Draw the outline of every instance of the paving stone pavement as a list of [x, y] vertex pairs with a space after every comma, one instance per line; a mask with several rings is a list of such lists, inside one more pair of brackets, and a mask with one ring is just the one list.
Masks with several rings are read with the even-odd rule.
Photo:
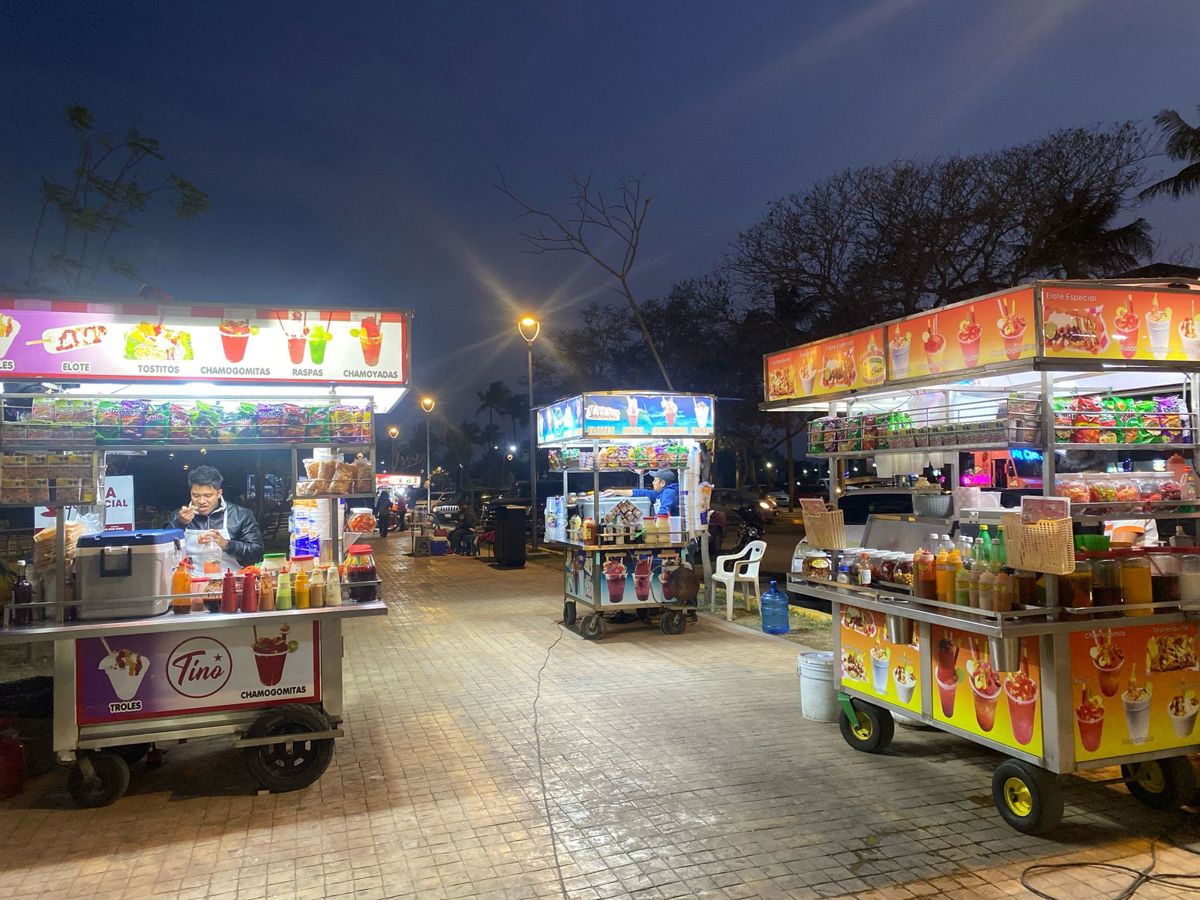
[[[1118, 788], [1069, 778], [1067, 818], [1054, 840], [1025, 837], [1004, 826], [990, 802], [990, 776], [1000, 756], [938, 732], [901, 729], [887, 754], [871, 756], [850, 751], [834, 726], [809, 722], [799, 715], [796, 645], [706, 620], [677, 637], [641, 626], [616, 627], [597, 644], [559, 628], [558, 576], [550, 566], [499, 572], [478, 559], [406, 557], [407, 539], [379, 545], [378, 563], [390, 590], [390, 616], [349, 622], [346, 629], [346, 732], [330, 769], [316, 785], [297, 793], [258, 796], [235, 751], [215, 741], [172, 748], [162, 769], [135, 768], [130, 794], [104, 810], [73, 809], [60, 772], [34, 779], [20, 798], [0, 805], [0, 896], [243, 898], [524, 898], [562, 896], [539, 780], [532, 715], [538, 671], [546, 662], [539, 709], [544, 772], [563, 883], [569, 898], [1029, 896], [1017, 879], [1034, 862], [1117, 861], [1144, 867], [1150, 838], [1163, 833], [1196, 834], [1190, 817], [1152, 814]], [[1105, 897], [1117, 894], [1129, 879], [1094, 869], [1060, 869], [1041, 874], [1035, 886], [1054, 897]], [[1159, 851], [1158, 871], [1200, 873], [1200, 857], [1166, 846]], [[1146, 885], [1138, 898], [1182, 896], [1184, 888]]]

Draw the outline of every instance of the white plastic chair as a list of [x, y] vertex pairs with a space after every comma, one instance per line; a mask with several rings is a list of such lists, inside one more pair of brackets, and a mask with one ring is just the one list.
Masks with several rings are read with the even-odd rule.
[[733, 599], [736, 584], [742, 584], [748, 610], [750, 610], [751, 588], [761, 610], [761, 589], [759, 583], [759, 567], [766, 550], [766, 543], [762, 540], [749, 542], [739, 553], [720, 556], [716, 559], [713, 579], [724, 586], [726, 595], [727, 621], [733, 621]]

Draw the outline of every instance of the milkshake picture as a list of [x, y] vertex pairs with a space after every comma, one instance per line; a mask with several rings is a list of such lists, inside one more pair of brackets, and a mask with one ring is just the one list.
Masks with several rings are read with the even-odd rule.
[[1124, 651], [1113, 643], [1111, 630], [1094, 635], [1095, 645], [1089, 649], [1089, 654], [1099, 674], [1100, 689], [1103, 696], [1110, 697], [1116, 696], [1118, 689], [1118, 676], [1124, 665]]
[[969, 318], [961, 322], [958, 331], [958, 338], [962, 354], [964, 368], [973, 368], [978, 366], [982, 333], [982, 327], [975, 319], [973, 307], [969, 314]]
[[252, 328], [246, 320], [224, 320], [219, 323], [219, 332], [221, 337], [222, 347], [226, 360], [231, 363], [240, 363], [244, 359], [249, 337], [258, 331], [256, 327]]
[[810, 396], [812, 392], [815, 381], [815, 367], [811, 356], [807, 356], [802, 366], [800, 376], [802, 392], [803, 396]]
[[708, 404], [703, 400], [697, 400], [695, 404], [695, 414], [697, 427], [699, 431], [704, 431], [708, 428], [710, 408]]
[[1018, 360], [1022, 353], [1027, 324], [1025, 318], [1009, 307], [1005, 298], [998, 298], [1001, 315], [997, 322], [998, 327], [1003, 338], [1006, 356], [1010, 360]]
[[1168, 355], [1171, 332], [1172, 311], [1171, 307], [1160, 307], [1156, 293], [1152, 301], [1152, 308], [1145, 316], [1151, 347], [1151, 351], [1155, 359], [1165, 359]]
[[[149, 659], [131, 650], [110, 651], [101, 661], [98, 668], [106, 672], [118, 699], [126, 702], [134, 698], [149, 667]], [[104, 648], [109, 649], [106, 642]]]
[[604, 562], [604, 570], [608, 588], [608, 598], [610, 603], [619, 603], [623, 600], [626, 580], [626, 566], [618, 559], [609, 559]]
[[643, 555], [638, 557], [633, 576], [636, 601], [641, 602], [649, 601], [652, 572], [650, 556]]
[[1075, 709], [1075, 715], [1082, 745], [1089, 752], [1095, 752], [1100, 746], [1105, 711], [1100, 697], [1091, 693], [1086, 685], [1082, 689], [1081, 705]]
[[996, 706], [1001, 687], [998, 675], [987, 660], [972, 659], [967, 661], [967, 669], [974, 699], [976, 720], [982, 731], [991, 732], [995, 723]]
[[872, 683], [876, 692], [881, 695], [886, 695], [888, 687], [890, 671], [890, 649], [877, 642], [870, 652], [871, 660]]
[[1184, 356], [1189, 360], [1195, 361], [1200, 360], [1200, 318], [1193, 315], [1182, 319], [1179, 323], [1178, 328]]
[[255, 628], [255, 640], [251, 646], [254, 656], [260, 682], [264, 686], [275, 686], [282, 680], [282, 676], [288, 654], [298, 649], [299, 645], [297, 641], [289, 641], [287, 637], [290, 627], [286, 625], [280, 627], [280, 635], [276, 637], [258, 637]]
[[1182, 739], [1190, 737], [1194, 729], [1198, 711], [1200, 711], [1200, 702], [1193, 691], [1188, 690], [1173, 697], [1168, 706], [1168, 714], [1175, 734]]
[[1138, 317], [1132, 308], [1132, 297], [1129, 298], [1130, 307], [1117, 307], [1114, 327], [1117, 339], [1120, 344], [1122, 356], [1126, 359], [1131, 359], [1137, 352], [1140, 322]]
[[662, 400], [662, 409], [666, 425], [669, 429], [674, 427], [678, 410], [677, 405], [673, 399], [665, 396]]
[[900, 664], [893, 669], [893, 678], [899, 700], [902, 704], [910, 703], [917, 683], [913, 666], [909, 664]]
[[1023, 659], [1020, 671], [1005, 678], [1004, 686], [1014, 738], [1020, 745], [1027, 745], [1031, 741], [1034, 727], [1038, 694], [1037, 684], [1027, 674], [1027, 661]]
[[911, 331], [895, 335], [889, 342], [889, 353], [892, 378], [899, 379], [907, 377], [909, 369], [909, 353], [911, 342]]
[[628, 423], [631, 428], [637, 426], [640, 413], [640, 409], [637, 399], [630, 396], [627, 400], [627, 412]]
[[1145, 743], [1148, 739], [1151, 695], [1151, 685], [1147, 683], [1141, 686], [1138, 682], [1138, 663], [1132, 663], [1129, 687], [1122, 693], [1121, 697], [1124, 707], [1128, 734], [1131, 742], [1135, 744]]

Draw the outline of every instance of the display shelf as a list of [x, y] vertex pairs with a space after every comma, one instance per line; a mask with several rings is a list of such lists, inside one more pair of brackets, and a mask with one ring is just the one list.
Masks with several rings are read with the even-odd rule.
[[999, 450], [1017, 446], [1026, 446], [1002, 442], [993, 442], [989, 443], [975, 443], [968, 445], [909, 446], [905, 447], [876, 449], [859, 451], [807, 453], [806, 457], [819, 459], [856, 458], [868, 458], [883, 454], [918, 454], [923, 452], [942, 453], [963, 453], [990, 450]]
[[[1170, 450], [1197, 450], [1200, 445], [1193, 443], [1088, 443], [1084, 444], [1055, 442], [1052, 447], [1056, 450], [1087, 450], [1110, 451], [1129, 451], [1134, 450], [1147, 451]], [[1013, 443], [1012, 447], [1026, 448], [1040, 450], [1042, 445], [1027, 443]]]
[[87, 444], [65, 443], [60, 440], [50, 440], [37, 442], [25, 440], [15, 441], [3, 439], [0, 428], [0, 449], [17, 452], [78, 451], [150, 450], [184, 452], [190, 451], [197, 452], [202, 448], [210, 450], [229, 449], [270, 450], [308, 450], [333, 447], [344, 452], [360, 452], [365, 449], [374, 449], [374, 442], [370, 440], [355, 442], [323, 440], [312, 442], [256, 442], [252, 441], [222, 442], [216, 440], [185, 443], [164, 443], [153, 441], [138, 441], [91, 443]]
[[597, 551], [610, 552], [682, 548], [688, 546], [688, 541], [675, 541], [659, 543], [619, 544], [585, 544], [553, 539], [542, 542], [545, 544], [556, 547], [587, 551]]

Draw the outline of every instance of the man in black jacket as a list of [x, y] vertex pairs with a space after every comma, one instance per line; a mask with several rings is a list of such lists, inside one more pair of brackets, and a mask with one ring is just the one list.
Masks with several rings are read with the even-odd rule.
[[244, 566], [259, 563], [263, 558], [264, 546], [260, 528], [253, 515], [248, 509], [224, 500], [222, 491], [223, 477], [214, 466], [198, 466], [189, 472], [190, 503], [180, 508], [171, 520], [171, 527], [185, 529], [185, 545], [190, 555], [203, 554], [215, 545], [221, 554], [221, 571], [228, 569], [235, 571]]

